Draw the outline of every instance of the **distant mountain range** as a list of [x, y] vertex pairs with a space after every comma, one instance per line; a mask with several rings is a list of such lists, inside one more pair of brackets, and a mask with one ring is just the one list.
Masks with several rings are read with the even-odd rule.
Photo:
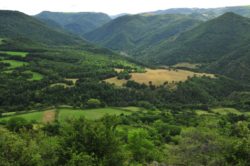
[[144, 13], [147, 14], [157, 14], [155, 15], [164, 14], [177, 14], [194, 15], [200, 15], [201, 19], [211, 19], [219, 16], [224, 14], [228, 12], [233, 12], [237, 14], [241, 15], [245, 17], [250, 17], [250, 6], [237, 6], [233, 7], [229, 7], [213, 8], [175, 8], [164, 10], [155, 11], [149, 12]]
[[42, 20], [50, 25], [52, 21], [57, 24], [61, 26], [64, 29], [74, 34], [76, 34], [80, 36], [97, 28], [103, 25], [111, 20], [111, 19], [107, 14], [101, 13], [81, 12], [77, 13], [73, 13], [53, 12], [45, 11], [35, 16], [35, 17]]

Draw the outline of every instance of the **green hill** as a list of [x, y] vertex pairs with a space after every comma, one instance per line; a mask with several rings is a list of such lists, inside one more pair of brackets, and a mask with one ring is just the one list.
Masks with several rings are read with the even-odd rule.
[[91, 32], [84, 35], [85, 38], [93, 42], [112, 49], [122, 51], [133, 55], [138, 52], [142, 51], [146, 48], [156, 45], [167, 38], [169, 38], [189, 29], [199, 24], [199, 21], [188, 16], [180, 15], [157, 15], [153, 16], [147, 15], [127, 15], [118, 18]]
[[[219, 17], [210, 21], [206, 22], [199, 26], [193, 29], [182, 34], [175, 39], [171, 40], [167, 40], [163, 42], [159, 45], [153, 48], [148, 51], [146, 56], [142, 56], [141, 59], [148, 59], [148, 61], [155, 64], [168, 65], [172, 65], [180, 62], [201, 63], [206, 64], [205, 66], [206, 70], [212, 71], [216, 73], [225, 74], [233, 77], [239, 79], [245, 79], [249, 72], [249, 65], [248, 61], [249, 57], [248, 50], [249, 52], [250, 32], [250, 19], [237, 15], [233, 13], [227, 13]], [[239, 74], [232, 74], [237, 73]]]
[[35, 16], [35, 17], [49, 23], [52, 21], [58, 24], [63, 28], [68, 31], [74, 34], [76, 34], [82, 36], [82, 35], [95, 29], [110, 21], [111, 19], [107, 14], [101, 13], [84, 12], [74, 13], [54, 12], [45, 11]]
[[79, 38], [67, 33], [60, 30], [56, 30], [53, 28], [51, 28], [46, 25], [42, 22], [30, 16], [29, 16], [17, 11], [0, 11], [0, 37], [3, 38], [24, 38], [37, 42], [48, 45], [76, 45], [86, 43], [81, 39]]

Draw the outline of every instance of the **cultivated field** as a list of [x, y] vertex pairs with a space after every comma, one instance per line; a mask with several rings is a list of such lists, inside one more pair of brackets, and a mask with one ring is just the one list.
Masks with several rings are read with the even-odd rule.
[[132, 111], [120, 109], [118, 108], [109, 108], [91, 109], [84, 110], [78, 109], [64, 108], [60, 108], [62, 109], [59, 109], [59, 117], [58, 115], [59, 121], [64, 121], [65, 119], [72, 118], [78, 118], [82, 116], [83, 118], [83, 116], [87, 119], [92, 120], [99, 119], [105, 115], [122, 115], [120, 114], [128, 115], [132, 113]]
[[[191, 71], [183, 70], [176, 70], [170, 69], [172, 70], [162, 69], [146, 69], [146, 72], [142, 73], [131, 73], [131, 77], [132, 76], [130, 80], [134, 80], [136, 82], [143, 84], [143, 83], [148, 85], [150, 81], [153, 85], [162, 85], [166, 82], [170, 82], [169, 83], [184, 81], [188, 79], [188, 77], [192, 77], [196, 75], [196, 76], [201, 77], [201, 76], [216, 77], [212, 74], [200, 73], [196, 73]], [[114, 84], [118, 86], [121, 86], [127, 82], [126, 80], [119, 80], [115, 77], [112, 78], [104, 80], [109, 83]]]
[[105, 115], [120, 115], [122, 114], [127, 115], [132, 114], [132, 113], [137, 111], [141, 111], [143, 109], [136, 107], [129, 107], [113, 108], [109, 108], [89, 109], [74, 109], [70, 107], [66, 108], [62, 107], [64, 108], [51, 109], [43, 111], [31, 112], [20, 114], [10, 113], [12, 114], [4, 114], [5, 117], [0, 118], [0, 122], [7, 121], [11, 118], [16, 117], [21, 117], [29, 121], [35, 121], [41, 123], [47, 123], [52, 122], [57, 118], [59, 119], [58, 120], [62, 122], [66, 120], [66, 119], [73, 118], [85, 117], [86, 119], [93, 120], [99, 119], [103, 117]]

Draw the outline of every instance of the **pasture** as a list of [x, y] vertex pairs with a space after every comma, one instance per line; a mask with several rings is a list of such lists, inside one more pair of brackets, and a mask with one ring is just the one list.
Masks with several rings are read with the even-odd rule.
[[117, 115], [117, 116], [122, 114], [125, 115], [129, 115], [136, 111], [140, 111], [143, 109], [136, 107], [131, 107], [111, 108], [107, 108], [87, 109], [74, 109], [70, 107], [62, 107], [60, 108], [50, 109], [42, 111], [26, 112], [28, 113], [16, 114], [14, 112], [7, 114], [3, 114], [3, 118], [0, 118], [0, 122], [8, 121], [10, 118], [15, 117], [21, 117], [29, 121], [35, 121], [39, 123], [46, 123], [53, 122], [57, 117], [59, 121], [62, 122], [70, 118], [77, 118], [84, 117], [89, 120], [94, 120], [99, 119], [106, 115]]
[[11, 69], [24, 66], [28, 64], [27, 62], [18, 61], [14, 60], [3, 60], [1, 61], [0, 62], [11, 64], [9, 65], [11, 66], [7, 68]]
[[30, 112], [22, 114], [19, 114], [15, 115], [15, 114], [11, 116], [8, 116], [0, 118], [0, 122], [7, 121], [11, 118], [14, 117], [20, 117], [25, 119], [29, 121], [33, 121], [42, 122], [43, 117], [44, 113], [45, 112], [39, 111], [35, 112]]
[[86, 119], [93, 120], [99, 119], [103, 117], [105, 115], [122, 115], [120, 114], [128, 115], [132, 113], [132, 111], [120, 109], [118, 108], [108, 108], [90, 109], [89, 109], [84, 110], [80, 109], [64, 108], [60, 108], [62, 109], [59, 109], [59, 113], [58, 117], [59, 121], [63, 121], [69, 118], [74, 118], [85, 117]]
[[[142, 73], [131, 73], [130, 72], [131, 76], [130, 80], [132, 80], [138, 83], [143, 84], [149, 85], [149, 82], [153, 83], [152, 84], [157, 86], [162, 85], [166, 82], [171, 83], [176, 82], [185, 81], [190, 77], [198, 76], [196, 77], [206, 76], [214, 78], [215, 77], [213, 74], [199, 73], [194, 72], [185, 70], [174, 70], [168, 69], [170, 70], [164, 69], [146, 69], [146, 72]], [[117, 86], [121, 86], [127, 82], [127, 80], [120, 80], [115, 77], [111, 78], [104, 80], [109, 83], [114, 84]]]
[[43, 77], [44, 76], [39, 73], [31, 71], [25, 71], [25, 73], [32, 74], [32, 78], [28, 79], [32, 81], [38, 80], [41, 80]]
[[227, 115], [225, 114], [231, 113], [235, 114], [240, 115], [243, 113], [238, 110], [233, 108], [214, 108], [216, 109], [212, 109], [213, 114], [214, 113], [217, 113], [223, 115]]
[[0, 51], [0, 53], [4, 53], [11, 56], [15, 56], [26, 57], [28, 53], [29, 52], [23, 52], [9, 51]]
[[199, 115], [217, 115], [215, 114], [225, 115], [230, 113], [234, 114], [239, 115], [245, 114], [246, 115], [250, 113], [250, 112], [242, 112], [234, 108], [228, 108], [223, 107], [219, 108], [214, 108], [209, 111], [201, 110], [196, 110], [196, 114]]

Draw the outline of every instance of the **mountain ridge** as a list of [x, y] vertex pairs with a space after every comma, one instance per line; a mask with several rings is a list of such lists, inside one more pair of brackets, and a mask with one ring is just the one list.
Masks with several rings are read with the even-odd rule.
[[95, 29], [110, 21], [111, 19], [107, 14], [99, 12], [100, 13], [90, 12], [56, 12], [44, 11], [34, 16], [35, 17], [39, 19], [48, 20], [54, 21], [56, 23], [66, 30], [74, 34], [81, 36], [86, 33]]

